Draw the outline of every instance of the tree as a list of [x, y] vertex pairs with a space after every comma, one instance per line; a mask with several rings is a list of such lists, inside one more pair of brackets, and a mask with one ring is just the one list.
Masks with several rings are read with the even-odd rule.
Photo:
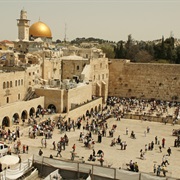
[[111, 45], [107, 43], [106, 44], [102, 44], [97, 47], [101, 49], [102, 49], [104, 53], [105, 53], [107, 58], [114, 58], [115, 57], [115, 53], [112, 45]]
[[176, 49], [176, 58], [175, 62], [176, 64], [180, 64], [180, 46], [177, 46]]
[[149, 52], [145, 50], [142, 50], [138, 52], [135, 56], [135, 61], [138, 62], [148, 63], [152, 61], [153, 60], [153, 56], [152, 55], [151, 56]]

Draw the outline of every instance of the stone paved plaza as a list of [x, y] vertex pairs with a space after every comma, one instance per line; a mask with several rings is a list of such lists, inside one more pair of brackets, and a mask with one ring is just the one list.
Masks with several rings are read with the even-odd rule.
[[[108, 137], [109, 133], [107, 133], [107, 137], [102, 137], [102, 143], [98, 143], [96, 142], [94, 148], [96, 152], [100, 149], [104, 151], [104, 165], [110, 165], [115, 168], [126, 168], [126, 163], [129, 163], [131, 160], [138, 163], [140, 171], [149, 173], [153, 175], [153, 166], [155, 162], [157, 165], [161, 164], [163, 155], [167, 155], [167, 149], [169, 146], [172, 150], [172, 153], [168, 160], [170, 164], [166, 168], [168, 171], [167, 176], [179, 178], [180, 164], [179, 157], [180, 149], [174, 146], [174, 141], [176, 137], [172, 136], [172, 130], [180, 128], [179, 125], [164, 124], [160, 123], [135, 120], [122, 119], [121, 121], [117, 121], [113, 118], [107, 119], [109, 131], [114, 123], [117, 127], [113, 137], [117, 139], [118, 135], [120, 135], [122, 140], [127, 142], [127, 146], [126, 150], [120, 150], [120, 144], [112, 147], [110, 146], [112, 138]], [[43, 152], [43, 156], [49, 157], [51, 153], [55, 158], [62, 159], [70, 159], [73, 143], [77, 144], [76, 145], [76, 152], [78, 157], [75, 158], [75, 160], [79, 161], [81, 157], [84, 157], [85, 162], [97, 164], [100, 165], [99, 161], [92, 162], [87, 160], [90, 154], [92, 154], [92, 149], [86, 148], [83, 143], [79, 141], [79, 134], [84, 131], [81, 125], [81, 129], [69, 132], [66, 133], [69, 138], [69, 144], [66, 148], [66, 150], [61, 152], [63, 158], [56, 157], [57, 151], [51, 149], [53, 148], [52, 142], [54, 141], [59, 142], [60, 137], [64, 136], [64, 133], [60, 134], [59, 130], [56, 127], [53, 133], [53, 139], [47, 139], [47, 147], [42, 148], [41, 142], [42, 136], [38, 136], [34, 139], [30, 139], [28, 136], [29, 127], [24, 128], [20, 127], [22, 135], [20, 139], [21, 141], [21, 150], [22, 152], [22, 145], [29, 145], [29, 153], [25, 154], [21, 153], [22, 160], [26, 159], [33, 154], [38, 155], [39, 150], [41, 147]], [[162, 138], [166, 138], [165, 144], [165, 148], [162, 148], [162, 152], [159, 151], [159, 146], [156, 144], [153, 151], [147, 151], [145, 155], [145, 160], [140, 159], [140, 149], [145, 150], [145, 145], [155, 140], [156, 135], [161, 145]], [[135, 131], [136, 139], [130, 138], [130, 133], [133, 129], [134, 133]], [[150, 128], [150, 133], [146, 134], [145, 138], [144, 132], [148, 125]], [[94, 140], [97, 141], [97, 135], [93, 134], [92, 136]], [[129, 130], [129, 135], [126, 135], [126, 128], [130, 129]], [[87, 130], [84, 130], [85, 135], [86, 134]], [[11, 146], [13, 151], [13, 143]]]

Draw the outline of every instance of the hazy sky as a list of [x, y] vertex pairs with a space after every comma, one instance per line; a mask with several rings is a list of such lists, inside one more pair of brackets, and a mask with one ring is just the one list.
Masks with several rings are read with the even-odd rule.
[[68, 40], [72, 40], [78, 37], [92, 37], [115, 41], [123, 40], [127, 40], [128, 34], [131, 34], [133, 39], [138, 40], [151, 40], [160, 39], [163, 34], [165, 38], [169, 37], [172, 31], [175, 38], [180, 38], [180, 0], [0, 0], [0, 40], [16, 40], [18, 36], [17, 20], [20, 16], [20, 12], [23, 8], [27, 11], [27, 15], [31, 25], [39, 20], [39, 19], [50, 27], [54, 41], [58, 39], [63, 40], [65, 35], [65, 23], [67, 28], [66, 35]]

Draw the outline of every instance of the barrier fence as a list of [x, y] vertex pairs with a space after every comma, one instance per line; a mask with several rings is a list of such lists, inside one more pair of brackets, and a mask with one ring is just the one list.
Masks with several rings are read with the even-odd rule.
[[89, 173], [90, 171], [91, 175], [101, 177], [113, 179], [127, 180], [174, 180], [177, 178], [167, 177], [160, 177], [151, 175], [146, 173], [140, 172], [132, 172], [127, 170], [119, 169], [114, 168], [106, 167], [95, 165], [84, 163], [69, 161], [54, 159], [53, 159], [46, 157], [38, 156], [34, 155], [33, 158], [33, 162], [41, 164], [43, 167], [43, 164], [46, 165], [54, 167], [58, 169], [73, 171], [77, 172], [88, 173]]

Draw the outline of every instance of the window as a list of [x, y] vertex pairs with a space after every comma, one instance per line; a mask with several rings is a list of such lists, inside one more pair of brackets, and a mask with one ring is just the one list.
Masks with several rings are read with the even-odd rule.
[[17, 79], [15, 82], [15, 86], [17, 86]]
[[96, 77], [95, 76], [94, 74], [94, 81]]
[[7, 82], [7, 88], [9, 88], [9, 82]]
[[77, 66], [77, 70], [79, 70], [79, 66]]
[[21, 85], [23, 85], [23, 79], [21, 79]]
[[10, 87], [12, 87], [12, 81], [10, 81]]
[[100, 63], [100, 68], [102, 68], [102, 63]]
[[29, 71], [29, 76], [31, 76], [31, 73]]
[[6, 87], [6, 83], [4, 81], [3, 83], [3, 89], [7, 88]]
[[20, 80], [18, 80], [18, 84], [20, 87]]
[[20, 94], [18, 94], [18, 100], [20, 100]]
[[102, 79], [104, 79], [104, 74], [102, 74]]
[[7, 97], [6, 102], [9, 103], [9, 97]]

